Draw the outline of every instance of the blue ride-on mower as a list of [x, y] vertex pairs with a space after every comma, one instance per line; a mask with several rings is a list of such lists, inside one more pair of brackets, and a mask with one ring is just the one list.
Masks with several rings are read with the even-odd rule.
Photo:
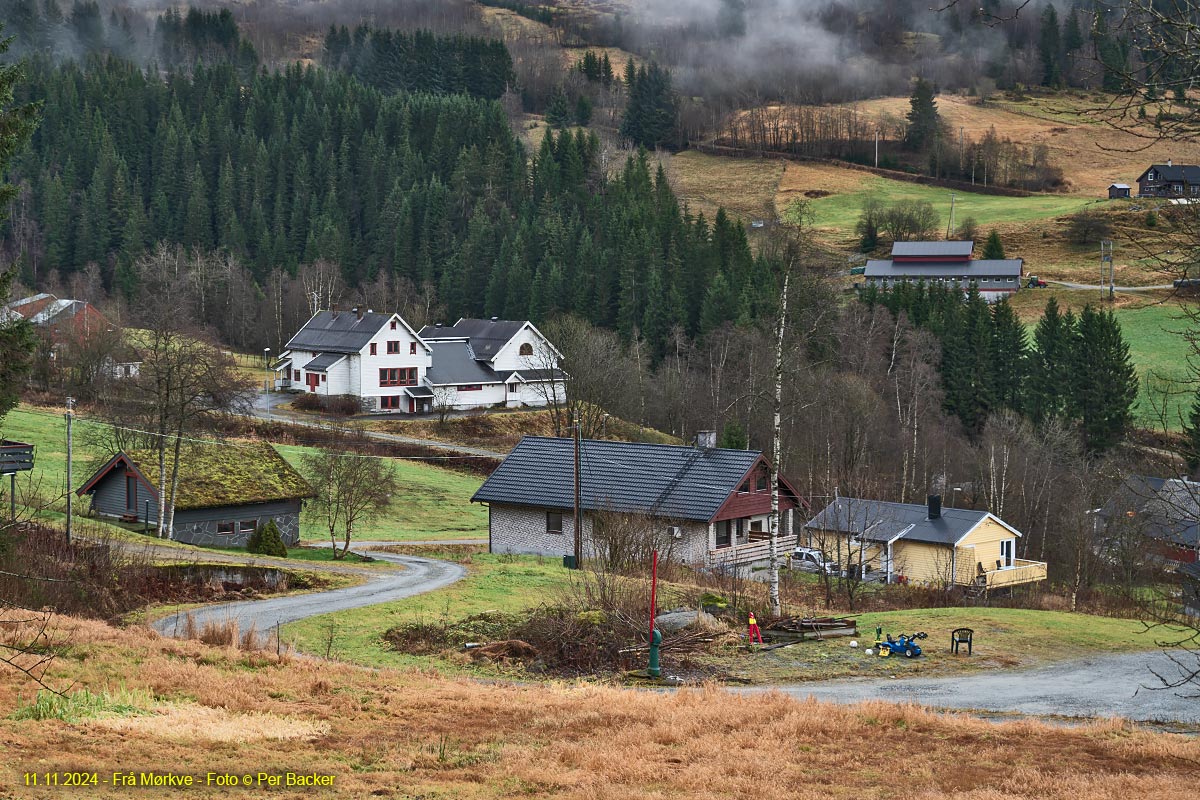
[[918, 632], [911, 635], [901, 634], [898, 639], [894, 639], [890, 634], [886, 636], [886, 641], [877, 640], [876, 644], [877, 652], [880, 657], [888, 657], [894, 654], [901, 654], [907, 658], [918, 657], [922, 655], [922, 649], [917, 640], [927, 639], [927, 634], [923, 632]]

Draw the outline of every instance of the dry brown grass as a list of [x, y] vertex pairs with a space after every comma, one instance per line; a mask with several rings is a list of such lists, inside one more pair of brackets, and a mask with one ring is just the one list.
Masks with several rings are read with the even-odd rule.
[[694, 151], [684, 151], [669, 158], [665, 163], [671, 185], [682, 201], [686, 202], [693, 213], [703, 212], [710, 222], [722, 205], [730, 215], [747, 221], [760, 218], [771, 219], [776, 218], [775, 199], [785, 168], [785, 162], [777, 159], [737, 158], [710, 155]]
[[[57, 679], [99, 686], [115, 675], [185, 709], [111, 728], [89, 723], [0, 721], [0, 786], [17, 786], [25, 770], [156, 770], [201, 775], [207, 771], [325, 772], [336, 776], [333, 796], [494, 798], [522, 795], [603, 800], [643, 796], [663, 798], [728, 798], [758, 786], [781, 798], [890, 797], [898, 780], [913, 798], [1139, 798], [1188, 796], [1194, 785], [1200, 743], [1193, 737], [1145, 732], [1115, 721], [1067, 729], [1027, 721], [995, 723], [879, 702], [843, 707], [795, 701], [774, 693], [737, 695], [714, 689], [662, 694], [573, 685], [537, 686], [485, 685], [418, 672], [373, 671], [309, 660], [282, 664], [192, 642], [159, 639], [152, 631], [115, 629], [85, 620], [76, 626], [73, 652], [55, 664]], [[12, 708], [23, 686], [9, 673], [0, 674], [0, 702]], [[66, 797], [62, 789], [22, 789], [21, 797]], [[187, 792], [194, 797], [228, 797], [229, 789], [199, 787]], [[89, 797], [127, 797], [129, 792], [101, 785]], [[272, 793], [272, 797], [312, 797], [309, 790]], [[292, 737], [281, 747], [270, 735], [281, 731]]]

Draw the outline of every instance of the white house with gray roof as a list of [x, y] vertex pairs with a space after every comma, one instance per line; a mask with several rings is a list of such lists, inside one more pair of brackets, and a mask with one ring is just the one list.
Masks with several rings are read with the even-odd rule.
[[[602, 551], [610, 540], [604, 535], [605, 525], [632, 525], [659, 542], [662, 556], [697, 566], [748, 565], [766, 560], [769, 546], [770, 467], [760, 451], [594, 440], [583, 440], [580, 449], [581, 539], [585, 558]], [[575, 555], [574, 511], [574, 447], [572, 439], [526, 436], [518, 444], [471, 498], [489, 507], [489, 545], [491, 552], [535, 554], [557, 558]], [[791, 485], [781, 477], [779, 484], [781, 519], [779, 553], [787, 553], [795, 544], [793, 510], [803, 504]]]
[[378, 313], [358, 307], [349, 311], [327, 310], [318, 312], [290, 339], [275, 366], [277, 387], [332, 397], [347, 395], [358, 397], [364, 409], [371, 412], [428, 413], [443, 407], [461, 410], [495, 407], [545, 406], [553, 397], [565, 397], [564, 375], [558, 368], [559, 351], [529, 322], [460, 319], [454, 326], [428, 326], [418, 333], [397, 314]]

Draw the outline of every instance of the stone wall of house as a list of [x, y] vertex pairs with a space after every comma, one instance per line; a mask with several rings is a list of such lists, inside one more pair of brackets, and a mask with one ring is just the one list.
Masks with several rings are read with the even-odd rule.
[[[568, 510], [563, 516], [563, 534], [547, 533], [546, 509], [490, 504], [489, 509], [489, 534], [490, 552], [497, 553], [532, 554], [558, 558], [574, 552], [574, 537], [571, 514]], [[590, 521], [585, 519], [584, 534], [590, 536]]]
[[[219, 520], [202, 518], [188, 519], [177, 512], [174, 528], [175, 540], [193, 545], [232, 548], [245, 548], [251, 533], [240, 531], [236, 526], [233, 534], [218, 534]], [[300, 512], [289, 512], [257, 517], [259, 527], [265, 526], [269, 519], [274, 519], [285, 545], [292, 547], [298, 543], [300, 536]]]

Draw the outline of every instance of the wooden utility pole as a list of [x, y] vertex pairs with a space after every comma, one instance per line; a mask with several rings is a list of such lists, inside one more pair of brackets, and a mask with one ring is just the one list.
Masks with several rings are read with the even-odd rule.
[[878, 128], [875, 132], [875, 152], [874, 165], [877, 170], [879, 166], [879, 132]]
[[66, 422], [66, 524], [66, 533], [67, 543], [70, 544], [72, 535], [73, 511], [73, 483], [72, 470], [73, 448], [72, 434], [73, 412], [75, 401], [73, 397], [66, 397], [66, 411], [64, 415]]
[[576, 569], [581, 568], [583, 546], [581, 508], [581, 435], [579, 413], [577, 409], [573, 413], [573, 436], [574, 450], [573, 459], [574, 463], [573, 512], [573, 525], [575, 564]]
[[783, 348], [786, 325], [790, 272], [785, 271], [776, 331], [776, 343], [774, 367], [773, 425], [769, 528], [769, 600], [771, 613], [775, 618], [782, 615], [779, 581], [779, 533], [780, 523], [779, 473], [782, 450], [781, 423], [783, 370]]

